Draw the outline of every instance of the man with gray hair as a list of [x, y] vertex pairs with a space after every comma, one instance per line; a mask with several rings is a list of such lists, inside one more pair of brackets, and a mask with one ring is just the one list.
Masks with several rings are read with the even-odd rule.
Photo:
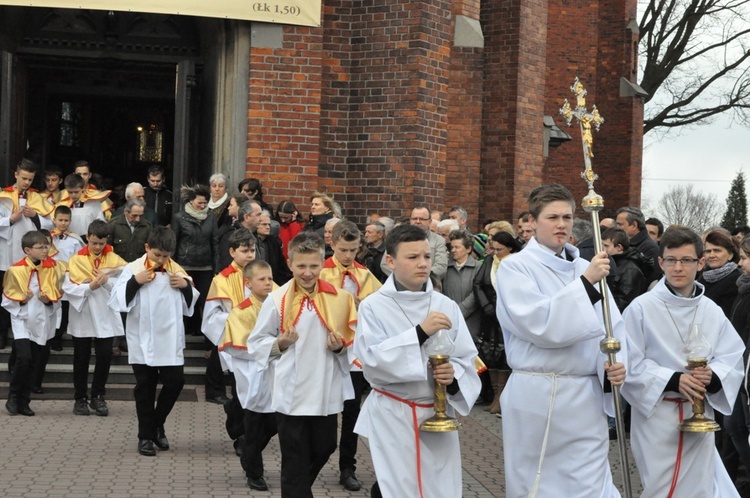
[[651, 258], [653, 271], [649, 274], [644, 274], [649, 283], [658, 280], [662, 277], [662, 272], [658, 262], [659, 252], [659, 248], [656, 243], [648, 234], [644, 216], [641, 210], [635, 207], [623, 207], [618, 209], [616, 219], [617, 227], [625, 231], [629, 238], [630, 246], [633, 247], [647, 258]]
[[112, 232], [109, 237], [108, 243], [113, 246], [114, 252], [126, 261], [130, 262], [134, 261], [145, 254], [145, 245], [152, 227], [150, 223], [144, 219], [144, 212], [146, 208], [145, 201], [137, 198], [130, 198], [123, 207], [123, 213], [112, 218], [109, 223], [112, 227]]
[[[139, 182], [132, 182], [126, 186], [125, 195], [126, 202], [131, 199], [139, 199], [144, 201], [144, 211], [142, 214], [142, 218], [149, 223], [152, 227], [158, 225], [156, 212], [145, 204], [145, 189]], [[113, 213], [113, 218], [123, 214], [124, 213], [125, 205], [123, 205]]]
[[229, 241], [232, 232], [239, 228], [246, 228], [257, 237], [257, 231], [260, 221], [260, 217], [263, 210], [260, 203], [254, 199], [243, 201], [237, 212], [237, 220], [232, 224], [231, 228], [223, 233], [220, 237], [218, 245], [219, 261], [219, 268], [226, 268], [233, 260], [229, 253], [230, 246]]
[[384, 283], [387, 277], [380, 267], [385, 251], [386, 226], [379, 221], [368, 223], [364, 232], [364, 240], [367, 245], [367, 253], [365, 257], [365, 265], [381, 283]]
[[592, 223], [586, 219], [575, 218], [573, 224], [570, 237], [569, 238], [570, 243], [578, 248], [580, 257], [588, 261], [591, 261], [596, 252], [594, 247]]
[[461, 228], [459, 223], [456, 219], [450, 218], [442, 220], [437, 223], [437, 234], [441, 236], [449, 247], [450, 241], [449, 236], [451, 232], [462, 229]]
[[449, 219], [454, 220], [458, 223], [460, 230], [466, 230], [470, 235], [472, 234], [471, 230], [467, 227], [468, 215], [467, 211], [463, 208], [459, 206], [455, 206], [450, 208], [448, 215]]

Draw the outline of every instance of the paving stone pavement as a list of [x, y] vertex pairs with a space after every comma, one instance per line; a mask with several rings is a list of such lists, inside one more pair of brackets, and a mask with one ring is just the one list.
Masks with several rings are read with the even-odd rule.
[[[273, 439], [264, 453], [266, 477], [271, 489], [267, 492], [251, 491], [246, 485], [243, 472], [224, 429], [225, 415], [221, 406], [204, 402], [204, 393], [198, 388], [198, 402], [178, 402], [167, 422], [166, 430], [172, 449], [152, 457], [142, 457], [136, 452], [137, 436], [135, 409], [133, 401], [109, 401], [110, 417], [77, 416], [72, 413], [73, 401], [31, 400], [36, 417], [10, 416], [2, 410], [0, 427], [0, 477], [2, 496], [31, 498], [100, 497], [179, 497], [280, 496], [280, 456], [277, 438]], [[505, 497], [500, 419], [484, 411], [482, 407], [475, 407], [470, 416], [462, 418], [463, 498]], [[360, 492], [347, 492], [338, 483], [338, 453], [334, 454], [320, 475], [313, 489], [315, 497], [367, 497], [375, 478], [366, 443], [359, 444], [357, 474], [364, 486]], [[610, 457], [616, 482], [621, 482], [617, 449], [613, 443]], [[637, 480], [631, 456], [631, 474]], [[640, 488], [636, 481], [634, 491]]]

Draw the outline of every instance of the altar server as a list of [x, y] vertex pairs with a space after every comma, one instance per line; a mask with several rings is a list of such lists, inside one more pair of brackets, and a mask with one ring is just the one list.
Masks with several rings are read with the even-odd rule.
[[[557, 496], [596, 498], [608, 498], [621, 496], [613, 483], [608, 458], [609, 450], [607, 416], [614, 413], [610, 384], [621, 385], [625, 377], [625, 365], [619, 362], [609, 367], [598, 345], [605, 334], [598, 284], [609, 272], [609, 259], [604, 251], [595, 255], [591, 262], [581, 259], [577, 248], [568, 243], [573, 223], [575, 203], [571, 193], [562, 185], [548, 185], [535, 188], [529, 196], [530, 221], [536, 232], [522, 251], [503, 260], [496, 275], [498, 297], [496, 312], [503, 331], [508, 363], [513, 372], [501, 396], [505, 465], [506, 490], [508, 498]], [[624, 324], [610, 295], [613, 329], [623, 348], [618, 358], [627, 359], [627, 341]]]

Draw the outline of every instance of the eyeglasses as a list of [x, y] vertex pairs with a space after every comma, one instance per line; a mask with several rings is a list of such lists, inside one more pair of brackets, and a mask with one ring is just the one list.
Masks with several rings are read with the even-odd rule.
[[662, 260], [665, 265], [670, 267], [674, 266], [679, 262], [683, 266], [688, 266], [696, 264], [701, 260], [697, 258], [684, 258], [678, 259], [669, 257]]

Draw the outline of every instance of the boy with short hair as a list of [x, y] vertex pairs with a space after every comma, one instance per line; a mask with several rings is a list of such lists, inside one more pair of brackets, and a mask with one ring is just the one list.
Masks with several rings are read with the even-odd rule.
[[[704, 295], [704, 286], [696, 280], [696, 275], [704, 267], [703, 246], [700, 236], [688, 228], [674, 227], [664, 232], [659, 241], [660, 256], [657, 260], [665, 275], [652, 290], [635, 299], [624, 313], [630, 351], [629, 359], [631, 370], [621, 392], [633, 407], [631, 422], [631, 439], [633, 452], [644, 488], [644, 496], [739, 496], [716, 450], [713, 433], [679, 432], [678, 424], [692, 415], [693, 399], [703, 399], [706, 416], [711, 418], [715, 409], [726, 415], [731, 414], [743, 377], [743, 343], [720, 307]], [[687, 367], [686, 349], [692, 324], [701, 324], [702, 334], [711, 347], [707, 367]]]
[[609, 228], [602, 233], [602, 243], [604, 251], [613, 259], [616, 265], [613, 277], [606, 281], [612, 289], [612, 293], [621, 314], [631, 302], [647, 290], [647, 281], [640, 266], [642, 264], [646, 265], [645, 256], [641, 255], [635, 248], [630, 246], [629, 239], [624, 230], [617, 228]]
[[104, 397], [106, 392], [105, 388], [112, 360], [114, 337], [125, 335], [121, 316], [108, 306], [113, 283], [127, 263], [113, 251], [113, 247], [107, 244], [107, 239], [111, 232], [111, 227], [103, 220], [93, 220], [87, 231], [87, 245], [70, 258], [63, 288], [70, 305], [68, 331], [73, 338], [74, 350], [74, 407], [73, 412], [77, 415], [90, 415], [87, 397], [88, 372], [91, 353], [92, 341], [96, 352], [96, 360], [91, 389], [90, 407], [98, 416], [106, 416], [110, 413]]
[[113, 207], [112, 201], [108, 199], [108, 197], [112, 191], [100, 191], [91, 181], [94, 176], [91, 166], [86, 160], [79, 160], [74, 163], [74, 174], [81, 176], [84, 181], [83, 192], [88, 199], [101, 199], [101, 209], [107, 221], [111, 218]]
[[[319, 278], [352, 294], [357, 306], [365, 298], [381, 288], [381, 282], [365, 267], [354, 260], [360, 248], [360, 231], [353, 222], [344, 220], [334, 226], [331, 236], [331, 247], [334, 254], [325, 261]], [[356, 456], [358, 437], [353, 431], [360, 411], [362, 394], [365, 386], [365, 380], [359, 362], [353, 362], [350, 373], [355, 398], [345, 401], [342, 416], [341, 433], [339, 447], [339, 458], [340, 482], [348, 491], [358, 491], [361, 486], [356, 476]]]
[[34, 413], [29, 406], [31, 391], [37, 369], [41, 349], [54, 334], [56, 313], [62, 293], [61, 286], [66, 264], [48, 258], [49, 244], [45, 235], [38, 231], [30, 231], [21, 238], [21, 244], [26, 256], [8, 269], [4, 276], [2, 305], [10, 314], [14, 337], [13, 348], [16, 358], [11, 374], [9, 393], [6, 409], [12, 415], [20, 414], [33, 417]]
[[243, 409], [244, 435], [240, 460], [247, 477], [247, 483], [250, 489], [264, 491], [269, 489], [264, 477], [262, 452], [272, 437], [277, 433], [275, 413], [271, 405], [271, 394], [273, 390], [273, 361], [264, 369], [260, 371], [248, 352], [248, 338], [255, 325], [262, 305], [274, 287], [271, 265], [262, 260], [253, 260], [243, 268], [244, 284], [250, 292], [250, 296], [232, 309], [226, 321], [225, 329], [219, 342], [219, 351], [232, 356], [232, 367], [236, 383], [236, 398]]
[[[213, 344], [206, 369], [206, 400], [223, 405], [227, 415], [226, 426], [228, 434], [233, 441], [237, 452], [241, 444], [240, 438], [244, 432], [242, 409], [234, 392], [231, 400], [227, 399], [224, 384], [224, 369], [233, 371], [231, 355], [219, 352], [218, 347], [230, 311], [248, 297], [249, 291], [243, 282], [243, 269], [247, 264], [255, 259], [256, 249], [256, 239], [247, 228], [239, 228], [229, 236], [229, 253], [233, 261], [213, 278], [205, 303], [201, 329], [204, 334]], [[233, 390], [235, 385], [232, 381]]]
[[62, 189], [60, 188], [63, 182], [63, 175], [62, 170], [58, 167], [54, 166], [47, 169], [44, 172], [45, 188], [40, 194], [44, 197], [47, 202], [54, 206], [60, 201], [61, 197]]
[[[164, 430], [165, 421], [178, 398], [184, 384], [184, 362], [185, 334], [182, 316], [191, 316], [199, 293], [192, 284], [192, 280], [180, 266], [171, 259], [176, 243], [174, 232], [168, 228], [159, 226], [150, 231], [144, 256], [125, 266], [112, 291], [109, 304], [116, 312], [127, 312], [126, 329], [129, 362], [132, 366], [136, 381], [134, 392], [138, 422], [138, 452], [145, 456], [155, 456], [157, 448], [164, 451], [169, 449], [169, 443]], [[160, 380], [162, 386], [157, 402], [156, 389]]]
[[337, 416], [343, 409], [343, 402], [353, 396], [350, 378], [347, 348], [353, 340], [356, 317], [354, 298], [347, 292], [340, 291], [330, 284], [319, 279], [324, 260], [325, 243], [321, 237], [313, 232], [301, 232], [291, 242], [289, 248], [289, 265], [294, 278], [272, 293], [263, 305], [255, 327], [248, 340], [248, 352], [261, 369], [275, 361], [272, 407], [275, 411], [282, 458], [281, 478], [282, 496], [286, 498], [312, 497], [311, 487], [318, 474], [336, 448]]
[[[426, 232], [418, 226], [406, 225], [395, 228], [386, 240], [386, 262], [392, 273], [381, 289], [363, 300], [359, 308], [359, 323], [353, 353], [363, 365], [364, 376], [374, 389], [363, 405], [355, 431], [368, 439], [377, 481], [372, 490], [372, 497], [431, 496], [460, 496], [462, 488], [461, 460], [458, 432], [435, 434], [419, 431], [419, 424], [433, 415], [434, 382], [447, 386], [448, 415], [456, 412], [467, 416], [480, 392], [481, 384], [474, 365], [477, 352], [458, 305], [433, 289], [430, 279], [431, 265], [431, 251]], [[422, 345], [440, 330], [444, 330], [455, 347], [449, 362], [431, 369], [428, 365], [428, 354]]]
[[54, 228], [51, 232], [53, 244], [58, 252], [55, 256], [56, 260], [66, 262], [86, 245], [80, 235], [69, 230], [71, 222], [72, 214], [71, 210], [68, 206], [60, 205], [54, 209], [53, 218]]
[[65, 192], [57, 206], [65, 206], [71, 208], [71, 220], [69, 228], [71, 232], [78, 234], [84, 234], [93, 220], [97, 219], [106, 221], [102, 203], [109, 195], [111, 191], [100, 192], [93, 189], [85, 189], [86, 183], [80, 175], [74, 173], [66, 176], [64, 181], [65, 187]]

